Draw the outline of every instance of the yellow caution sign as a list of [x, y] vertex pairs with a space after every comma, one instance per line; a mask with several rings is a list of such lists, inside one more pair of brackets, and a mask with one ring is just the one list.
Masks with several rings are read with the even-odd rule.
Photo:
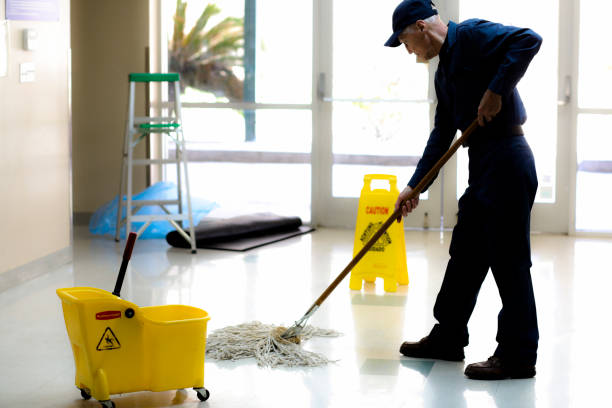
[[[400, 223], [394, 222], [352, 270], [349, 285], [351, 290], [361, 290], [363, 280], [374, 282], [378, 276], [384, 279], [384, 291], [389, 292], [396, 292], [398, 285], [408, 285], [408, 278], [403, 223], [403, 219]], [[360, 196], [355, 234], [353, 256], [357, 254], [394, 211], [394, 205], [399, 195], [396, 176], [380, 174], [369, 174], [364, 176], [364, 185]], [[386, 180], [389, 184], [389, 189], [372, 189], [372, 180]]]

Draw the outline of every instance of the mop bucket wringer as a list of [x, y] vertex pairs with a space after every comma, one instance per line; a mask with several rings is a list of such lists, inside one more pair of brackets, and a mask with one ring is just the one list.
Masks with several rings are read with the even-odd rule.
[[207, 312], [199, 308], [183, 305], [173, 305], [141, 307], [104, 290], [88, 287], [58, 288], [57, 293], [61, 300], [66, 327], [73, 353], [76, 371], [75, 384], [84, 399], [93, 397], [105, 407], [115, 407], [109, 395], [140, 391], [163, 391], [175, 389], [194, 388], [200, 400], [207, 400], [210, 394], [204, 387], [204, 364], [207, 323], [210, 318]]

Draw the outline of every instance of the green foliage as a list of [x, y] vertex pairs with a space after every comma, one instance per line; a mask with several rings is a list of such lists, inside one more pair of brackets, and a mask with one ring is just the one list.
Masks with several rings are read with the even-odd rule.
[[243, 65], [242, 55], [244, 45], [244, 24], [242, 18], [228, 17], [208, 29], [210, 19], [222, 11], [213, 3], [208, 4], [189, 32], [185, 35], [185, 18], [187, 6], [187, 1], [177, 0], [176, 11], [174, 18], [173, 38], [169, 47], [170, 71], [181, 73], [181, 87], [190, 86], [203, 91], [211, 92], [218, 96], [224, 96], [231, 100], [243, 100], [243, 82], [234, 74], [234, 68]]
[[171, 48], [174, 49], [178, 48], [178, 44], [182, 42], [183, 37], [183, 33], [185, 22], [185, 15], [187, 4], [182, 2], [181, 0], [177, 0], [177, 4], [176, 11], [174, 18], [174, 27], [173, 38]]

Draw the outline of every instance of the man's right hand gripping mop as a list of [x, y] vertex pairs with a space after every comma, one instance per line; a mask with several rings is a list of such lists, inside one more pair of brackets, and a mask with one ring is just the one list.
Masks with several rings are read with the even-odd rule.
[[[336, 331], [319, 329], [306, 324], [310, 318], [333, 291], [392, 224], [396, 220], [401, 217], [401, 205], [383, 224], [374, 234], [337, 277], [318, 298], [302, 317], [289, 328], [278, 326], [265, 325], [259, 322], [254, 322], [219, 329], [209, 335], [206, 353], [214, 358], [235, 360], [243, 358], [256, 357], [259, 365], [273, 367], [278, 365], [297, 366], [314, 366], [323, 365], [331, 361], [324, 356], [304, 350], [299, 345], [302, 340], [306, 340], [314, 336], [336, 336], [340, 334]], [[442, 157], [435, 164], [411, 192], [406, 200], [416, 198], [421, 192], [436, 176], [445, 163], [453, 156], [460, 146], [465, 145], [469, 136], [478, 126], [478, 121], [474, 120]]]

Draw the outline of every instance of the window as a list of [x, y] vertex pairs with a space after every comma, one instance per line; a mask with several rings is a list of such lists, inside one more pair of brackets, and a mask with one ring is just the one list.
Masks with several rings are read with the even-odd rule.
[[[379, 173], [397, 175], [399, 191], [407, 184], [424, 149], [429, 134], [430, 116], [430, 107], [428, 99], [429, 81], [428, 65], [416, 64], [403, 49], [392, 49], [382, 46], [391, 33], [391, 15], [398, 2], [394, 0], [378, 1], [376, 5], [345, 0], [335, 0], [334, 4], [333, 37], [333, 80], [332, 84], [333, 134], [333, 144], [332, 193], [334, 197], [359, 197], [362, 188], [364, 174]], [[427, 192], [420, 197], [427, 200]]]
[[[539, 184], [536, 199], [536, 203], [554, 203], [556, 199], [555, 185], [556, 181], [557, 114], [558, 52], [558, 5], [556, 1], [550, 0], [535, 2], [528, 0], [517, 0], [505, 7], [500, 7], [500, 4], [486, 0], [460, 0], [460, 17], [461, 21], [471, 18], [481, 18], [509, 25], [532, 28], [545, 39], [542, 46], [530, 65], [526, 74], [517, 87], [527, 111], [528, 120], [523, 127], [528, 141], [534, 153]], [[467, 187], [467, 153], [464, 148], [459, 150], [457, 197], [461, 196]]]
[[[269, 211], [300, 216], [304, 222], [310, 221], [310, 160], [312, 129], [311, 99], [312, 91], [312, 3], [302, 1], [242, 0], [176, 1], [164, 0], [162, 18], [163, 43], [167, 44], [167, 71], [180, 73], [184, 129], [187, 145], [192, 195], [215, 201], [229, 211], [244, 212]], [[166, 179], [176, 179], [175, 166], [166, 166]], [[165, 154], [172, 154], [169, 145]]]

